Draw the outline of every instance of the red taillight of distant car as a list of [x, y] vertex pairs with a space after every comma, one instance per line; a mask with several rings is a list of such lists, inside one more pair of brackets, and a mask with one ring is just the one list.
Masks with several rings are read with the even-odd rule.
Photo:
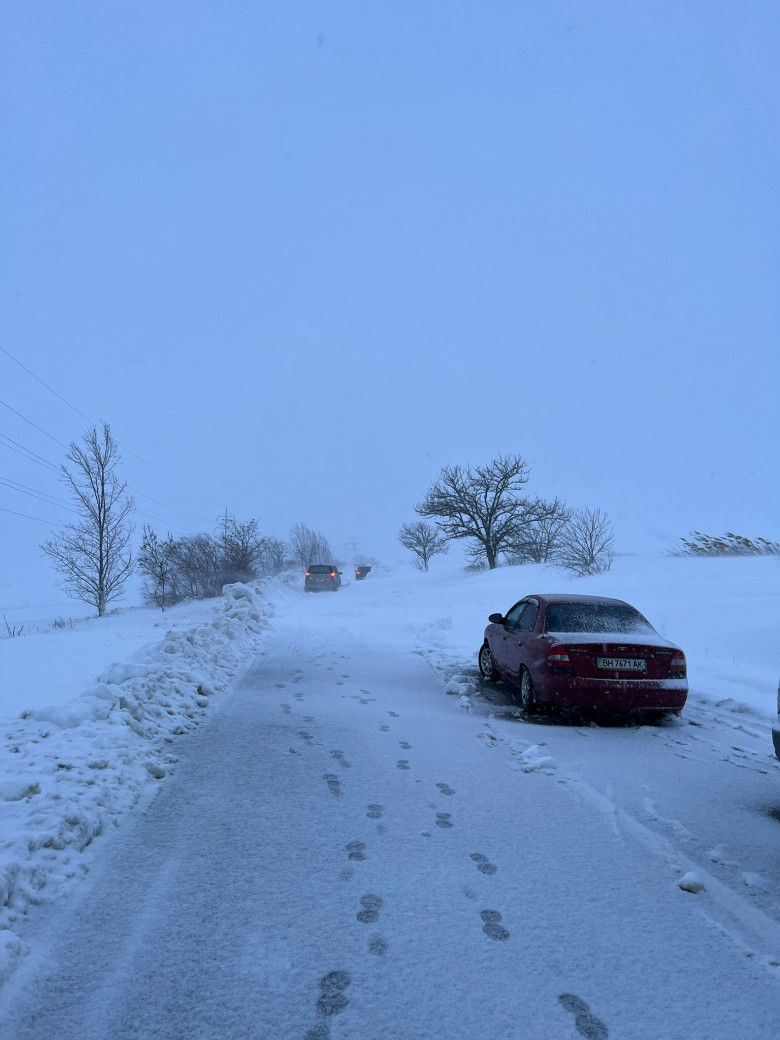
[[335, 578], [335, 572], [332, 571], [330, 574], [331, 579], [332, 578]]
[[307, 571], [305, 575], [306, 578], [309, 578], [310, 576], [310, 572]]
[[547, 667], [550, 672], [557, 673], [573, 673], [573, 668], [566, 646], [556, 645], [550, 648], [547, 657]]
[[677, 651], [673, 655], [670, 662], [669, 678], [676, 679], [685, 679], [687, 676], [686, 660], [684, 655], [681, 651]]

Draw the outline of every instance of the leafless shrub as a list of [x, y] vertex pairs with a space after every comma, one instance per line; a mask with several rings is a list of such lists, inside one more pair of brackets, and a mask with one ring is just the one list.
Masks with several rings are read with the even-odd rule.
[[288, 538], [288, 544], [291, 560], [305, 570], [310, 564], [336, 564], [337, 562], [327, 540], [323, 535], [308, 528], [306, 524], [299, 522], [291, 528]]
[[614, 535], [613, 526], [604, 512], [587, 508], [573, 510], [567, 523], [560, 536], [553, 560], [559, 565], [580, 575], [598, 574], [610, 569], [614, 555], [613, 551]]
[[260, 534], [258, 521], [253, 519], [248, 521], [240, 522], [226, 514], [221, 524], [221, 549], [223, 573], [222, 584], [251, 581], [258, 577], [263, 556], [263, 538]]
[[263, 577], [274, 577], [281, 573], [285, 566], [288, 552], [287, 543], [275, 537], [263, 537], [259, 563], [261, 573]]
[[143, 541], [137, 559], [138, 568], [145, 575], [144, 596], [148, 603], [154, 602], [164, 611], [167, 605], [171, 605], [179, 599], [174, 590], [176, 544], [170, 533], [164, 541], [147, 525], [144, 528]]

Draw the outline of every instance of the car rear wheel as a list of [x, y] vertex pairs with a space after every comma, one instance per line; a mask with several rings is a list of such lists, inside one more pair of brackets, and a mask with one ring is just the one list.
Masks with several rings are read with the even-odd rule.
[[532, 680], [529, 671], [524, 667], [521, 672], [520, 693], [521, 704], [524, 711], [528, 714], [532, 714], [538, 711], [538, 705]]
[[494, 661], [488, 644], [485, 642], [480, 650], [478, 657], [478, 663], [480, 672], [483, 678], [490, 682], [497, 682], [500, 678], [500, 674], [495, 667]]

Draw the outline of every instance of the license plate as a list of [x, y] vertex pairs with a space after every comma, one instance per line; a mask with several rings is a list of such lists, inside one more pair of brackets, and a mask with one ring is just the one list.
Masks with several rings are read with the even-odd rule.
[[597, 657], [597, 667], [607, 670], [617, 670], [637, 672], [644, 672], [646, 669], [646, 661], [643, 659], [636, 659], [605, 657]]

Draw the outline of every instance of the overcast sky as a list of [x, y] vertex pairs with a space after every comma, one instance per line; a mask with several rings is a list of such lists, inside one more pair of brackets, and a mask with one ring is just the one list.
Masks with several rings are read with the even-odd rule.
[[67, 512], [30, 494], [64, 496], [52, 469], [92, 421], [110, 421], [144, 522], [176, 534], [209, 529], [224, 508], [280, 537], [299, 519], [324, 533], [346, 560], [352, 537], [369, 556], [404, 556], [394, 537], [443, 465], [487, 462], [499, 452], [521, 453], [532, 467], [529, 491], [609, 511], [621, 552], [661, 551], [693, 528], [778, 538], [780, 327], [778, 185], [780, 181], [780, 8], [774, 0], [479, 0], [297, 0], [31, 1], [0, 4], [0, 81], [3, 127], [0, 208], [0, 448], [0, 478], [25, 486], [0, 490], [1, 514], [0, 601], [28, 574], [55, 582], [36, 545]]

